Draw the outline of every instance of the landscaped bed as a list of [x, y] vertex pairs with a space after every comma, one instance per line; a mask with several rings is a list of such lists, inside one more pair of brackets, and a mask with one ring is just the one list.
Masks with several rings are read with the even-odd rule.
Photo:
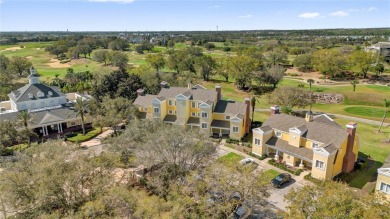
[[83, 136], [82, 132], [77, 133], [77, 135], [71, 137], [67, 137], [67, 139], [65, 140], [75, 143], [79, 143], [90, 140], [91, 139], [95, 137], [101, 133], [101, 130], [99, 129], [94, 129], [90, 130], [86, 130], [86, 134], [84, 135]]

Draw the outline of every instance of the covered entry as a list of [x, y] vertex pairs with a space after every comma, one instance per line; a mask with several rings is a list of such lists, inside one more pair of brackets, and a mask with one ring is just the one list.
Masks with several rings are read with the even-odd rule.
[[211, 124], [211, 131], [213, 136], [222, 137], [229, 137], [230, 133], [230, 123], [229, 121], [219, 120], [213, 120]]

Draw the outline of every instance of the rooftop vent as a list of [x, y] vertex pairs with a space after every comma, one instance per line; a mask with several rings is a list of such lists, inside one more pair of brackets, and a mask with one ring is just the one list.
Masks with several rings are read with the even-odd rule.
[[49, 97], [53, 96], [53, 95], [52, 91], [48, 91], [48, 96], [51, 96]]

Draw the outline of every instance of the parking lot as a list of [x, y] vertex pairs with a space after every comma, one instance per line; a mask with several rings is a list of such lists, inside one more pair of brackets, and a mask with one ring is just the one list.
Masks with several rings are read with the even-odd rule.
[[[291, 174], [292, 178], [291, 182], [286, 183], [284, 184], [279, 188], [274, 188], [272, 187], [270, 191], [270, 195], [267, 199], [270, 205], [270, 207], [272, 207], [277, 210], [281, 210], [285, 211], [288, 204], [284, 199], [284, 196], [293, 188], [297, 189], [298, 188], [303, 187], [305, 183], [309, 183], [303, 179], [303, 176], [307, 174], [307, 172], [303, 172], [300, 176], [296, 176]], [[270, 169], [274, 169], [281, 173], [285, 173], [286, 172], [282, 170], [268, 164], [265, 160], [261, 161], [256, 159], [256, 163], [260, 165], [256, 168], [253, 173], [258, 174], [262, 171], [266, 171]], [[226, 147], [222, 145], [217, 150], [218, 157], [223, 156], [231, 152], [238, 153], [232, 149]]]

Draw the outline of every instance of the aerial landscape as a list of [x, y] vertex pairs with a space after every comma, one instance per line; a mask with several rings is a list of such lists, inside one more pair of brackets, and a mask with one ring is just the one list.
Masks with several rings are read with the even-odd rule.
[[386, 219], [390, 217], [390, 1], [259, 0], [247, 1], [231, 0], [221, 1], [75, 0], [0, 0], [0, 218], [220, 218], [270, 218], [361, 218]]

